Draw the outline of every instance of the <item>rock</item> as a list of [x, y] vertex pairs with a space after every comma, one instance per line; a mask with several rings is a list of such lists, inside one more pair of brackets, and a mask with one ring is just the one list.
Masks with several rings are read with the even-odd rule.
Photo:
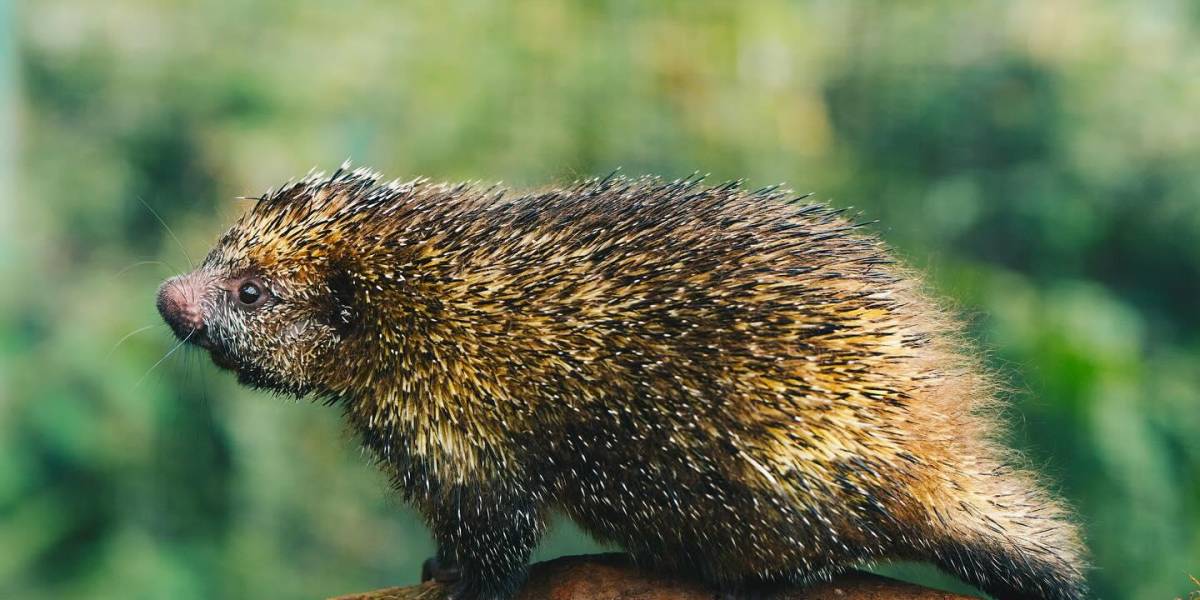
[[[695, 583], [638, 569], [622, 554], [604, 554], [558, 558], [531, 566], [529, 580], [518, 595], [518, 600], [713, 600], [716, 594], [714, 590]], [[808, 587], [780, 586], [762, 590], [761, 600], [967, 600], [971, 597], [931, 589], [861, 572], [851, 572], [838, 577], [832, 581]], [[444, 600], [442, 585], [429, 582], [421, 585], [389, 588], [337, 597], [331, 600]]]

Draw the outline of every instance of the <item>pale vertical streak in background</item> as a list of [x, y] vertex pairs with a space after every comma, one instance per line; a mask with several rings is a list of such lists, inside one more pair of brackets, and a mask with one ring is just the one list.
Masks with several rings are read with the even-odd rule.
[[[18, 139], [16, 128], [16, 52], [14, 18], [11, 0], [0, 0], [0, 281], [12, 281], [10, 269], [16, 262], [15, 245], [12, 241], [15, 237], [15, 212], [16, 208], [15, 193], [16, 160]], [[5, 367], [0, 364], [0, 406], [6, 406], [8, 402], [7, 393], [9, 376]], [[5, 306], [4, 298], [0, 296], [0, 308]], [[0, 331], [6, 326], [0, 317]]]
[[14, 260], [13, 248], [8, 245], [13, 238], [15, 215], [15, 167], [17, 139], [15, 107], [16, 101], [15, 53], [16, 49], [14, 19], [11, 0], [0, 0], [0, 273], [5, 273]]

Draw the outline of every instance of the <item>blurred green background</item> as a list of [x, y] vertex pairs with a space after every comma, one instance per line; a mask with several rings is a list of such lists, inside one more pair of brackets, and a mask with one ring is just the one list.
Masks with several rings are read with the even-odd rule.
[[[1200, 6], [1190, 1], [800, 2], [296, 1], [0, 0], [0, 598], [310, 598], [411, 582], [432, 547], [426, 532], [356, 449], [336, 410], [244, 391], [196, 352], [179, 352], [152, 369], [174, 341], [152, 307], [157, 283], [199, 257], [255, 195], [314, 166], [331, 170], [347, 157], [392, 176], [502, 180], [518, 187], [622, 170], [676, 177], [698, 170], [759, 185], [783, 181], [839, 206], [855, 206], [943, 294], [954, 299], [1014, 398], [1012, 442], [1077, 505], [1096, 562], [1093, 586], [1101, 598], [1174, 598], [1195, 589], [1187, 575], [1200, 573]], [[540, 551], [541, 557], [593, 548], [574, 529], [560, 525]], [[157, 211], [178, 236], [179, 245], [146, 206]]]

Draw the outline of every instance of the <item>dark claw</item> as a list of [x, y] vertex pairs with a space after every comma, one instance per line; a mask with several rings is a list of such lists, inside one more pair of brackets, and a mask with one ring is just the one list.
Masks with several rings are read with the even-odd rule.
[[421, 572], [421, 582], [434, 581], [438, 583], [445, 584], [457, 582], [461, 577], [461, 571], [456, 565], [450, 564], [444, 564], [435, 557], [431, 557], [424, 561]]

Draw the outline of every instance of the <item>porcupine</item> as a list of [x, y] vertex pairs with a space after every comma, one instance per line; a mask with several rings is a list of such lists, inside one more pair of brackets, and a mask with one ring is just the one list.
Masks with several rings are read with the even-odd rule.
[[158, 292], [158, 309], [180, 339], [201, 347], [246, 385], [337, 404], [401, 495], [421, 512], [439, 544], [433, 571], [453, 580], [453, 599], [508, 599], [519, 586], [550, 512], [562, 511], [598, 540], [620, 546], [640, 565], [701, 580], [733, 594], [766, 582], [812, 582], [863, 564], [892, 559], [928, 561], [999, 598], [1084, 598], [1082, 545], [1067, 510], [997, 443], [993, 390], [951, 315], [921, 291], [918, 278], [897, 263], [878, 239], [828, 206], [803, 203], [779, 187], [748, 191], [737, 181], [709, 187], [698, 176], [672, 181], [611, 176], [518, 196], [493, 186], [382, 181], [376, 172], [344, 166], [331, 176], [315, 174], [262, 195], [192, 273], [169, 279]]

